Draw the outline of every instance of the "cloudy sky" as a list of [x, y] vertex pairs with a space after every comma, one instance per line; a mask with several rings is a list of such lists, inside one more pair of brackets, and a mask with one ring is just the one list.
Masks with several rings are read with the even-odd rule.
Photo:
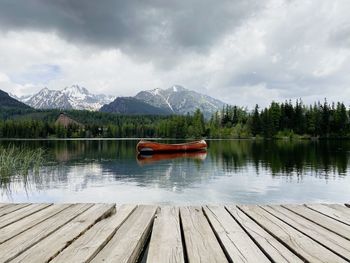
[[174, 1], [152, 0], [73, 0], [0, 0], [0, 89], [19, 95], [34, 93], [44, 87], [59, 89], [75, 84], [84, 86], [94, 93], [103, 93], [119, 96], [134, 95], [141, 90], [157, 88], [167, 88], [175, 84], [207, 94], [229, 103], [250, 107], [256, 103], [265, 106], [273, 100], [278, 101], [301, 98], [307, 103], [322, 99], [340, 100], [350, 105], [350, 0], [243, 0], [180, 0]]

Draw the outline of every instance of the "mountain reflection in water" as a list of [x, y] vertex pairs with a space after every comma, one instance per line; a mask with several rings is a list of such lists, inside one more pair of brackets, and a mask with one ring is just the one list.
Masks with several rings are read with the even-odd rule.
[[14, 176], [9, 182], [1, 185], [0, 201], [35, 201], [56, 202], [60, 201], [113, 202], [154, 202], [167, 203], [238, 202], [242, 203], [275, 202], [306, 202], [319, 201], [340, 202], [348, 198], [346, 188], [350, 188], [349, 177], [349, 161], [350, 141], [295, 141], [212, 140], [208, 140], [208, 153], [190, 153], [143, 156], [137, 156], [135, 149], [138, 140], [45, 140], [43, 141], [0, 141], [1, 145], [12, 144], [33, 148], [41, 147], [46, 150], [45, 162], [38, 176], [30, 174], [25, 180], [19, 176]]

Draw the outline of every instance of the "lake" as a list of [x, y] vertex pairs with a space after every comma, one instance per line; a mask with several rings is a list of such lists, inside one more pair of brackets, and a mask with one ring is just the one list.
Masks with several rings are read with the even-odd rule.
[[26, 179], [21, 176], [13, 176], [11, 182], [0, 182], [0, 202], [105, 202], [130, 203], [187, 204], [257, 203], [350, 202], [350, 141], [296, 141], [208, 140], [208, 153], [177, 154], [146, 156], [137, 156], [135, 149], [138, 140], [58, 140], [14, 141], [2, 140], [0, 145], [12, 144], [32, 148], [41, 147], [45, 149], [45, 159], [39, 174], [30, 173]]

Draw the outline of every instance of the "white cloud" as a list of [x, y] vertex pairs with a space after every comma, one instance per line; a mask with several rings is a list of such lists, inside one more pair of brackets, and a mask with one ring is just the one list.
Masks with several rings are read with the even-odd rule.
[[[55, 35], [51, 34], [36, 32], [11, 32], [9, 33], [0, 35], [0, 48], [3, 58], [0, 62], [0, 72], [7, 76], [7, 82], [12, 81], [13, 86], [17, 86], [16, 90], [7, 85], [9, 92], [17, 93], [20, 86], [22, 93], [32, 93], [36, 92], [45, 86], [55, 89], [61, 89], [76, 83], [85, 86], [93, 92], [98, 93], [106, 93], [114, 95], [132, 95], [144, 87], [149, 87], [161, 85], [156, 79], [149, 77], [154, 75], [152, 62], [142, 63], [133, 61], [117, 49], [103, 49], [101, 50], [87, 46], [78, 46], [71, 44]], [[52, 71], [41, 65], [54, 65], [60, 69], [60, 74], [52, 74]], [[42, 77], [42, 84], [37, 80], [38, 75]], [[8, 76], [14, 76], [11, 81]]]
[[[225, 33], [213, 41], [208, 36], [202, 39], [208, 40], [205, 48], [193, 40], [189, 49], [174, 48], [167, 39], [163, 39], [169, 45], [167, 49], [150, 49], [150, 40], [142, 53], [142, 44], [133, 51], [134, 42], [129, 44], [131, 48], [127, 50], [128, 42], [123, 42], [123, 48], [90, 45], [87, 38], [86, 43], [71, 41], [55, 31], [36, 31], [32, 28], [25, 31], [16, 28], [11, 31], [0, 33], [0, 79], [1, 89], [21, 95], [35, 92], [47, 85], [50, 88], [59, 89], [74, 84], [81, 84], [94, 93], [104, 93], [119, 96], [133, 95], [141, 90], [159, 87], [165, 88], [175, 84], [181, 84], [188, 88], [203, 92], [232, 104], [251, 107], [258, 103], [265, 106], [273, 100], [282, 101], [289, 99], [301, 98], [307, 103], [327, 97], [334, 100], [346, 101], [350, 99], [349, 83], [350, 57], [349, 35], [350, 19], [347, 10], [350, 10], [350, 2], [345, 0], [296, 1], [282, 0], [269, 0], [264, 8], [254, 9], [251, 15], [240, 18], [240, 23], [225, 29]], [[59, 74], [54, 74], [50, 71], [38, 74], [33, 68], [39, 65], [53, 65], [59, 67]], [[146, 56], [142, 54], [148, 50], [152, 52]], [[202, 34], [211, 33], [202, 28]], [[38, 75], [43, 80], [38, 82]]]

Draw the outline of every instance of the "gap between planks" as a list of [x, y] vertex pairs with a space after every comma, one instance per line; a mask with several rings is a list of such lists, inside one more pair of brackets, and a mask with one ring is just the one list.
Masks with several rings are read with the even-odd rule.
[[[335, 205], [321, 206], [323, 213], [306, 206], [299, 205], [261, 206], [190, 206], [186, 207], [129, 205], [117, 206], [117, 212], [108, 217], [103, 213], [109, 210], [90, 203], [87, 209], [82, 209], [83, 204], [72, 204], [55, 214], [53, 208], [60, 205], [48, 205], [41, 209], [40, 204], [18, 204], [8, 205], [0, 204], [0, 211], [4, 212], [0, 218], [0, 234], [11, 230], [12, 236], [8, 236], [0, 246], [0, 261], [29, 262], [90, 262], [111, 261], [117, 259], [118, 262], [135, 262], [144, 253], [145, 262], [172, 262], [256, 262], [256, 258], [261, 262], [301, 262], [305, 260], [313, 262], [344, 262], [350, 258], [349, 227], [345, 222], [338, 222], [342, 219], [350, 220], [348, 208], [344, 205], [340, 207]], [[71, 214], [68, 209], [72, 211], [79, 206], [82, 212]], [[46, 215], [47, 219], [40, 221], [39, 215]], [[59, 218], [63, 214], [69, 215], [71, 218]], [[1, 230], [1, 218], [6, 224]], [[31, 213], [30, 205], [38, 210]], [[28, 228], [20, 231], [21, 225]], [[50, 226], [56, 222], [60, 226]], [[317, 239], [317, 234], [321, 234], [321, 238]], [[93, 208], [100, 212], [95, 214]], [[21, 210], [25, 213], [21, 217]]]

